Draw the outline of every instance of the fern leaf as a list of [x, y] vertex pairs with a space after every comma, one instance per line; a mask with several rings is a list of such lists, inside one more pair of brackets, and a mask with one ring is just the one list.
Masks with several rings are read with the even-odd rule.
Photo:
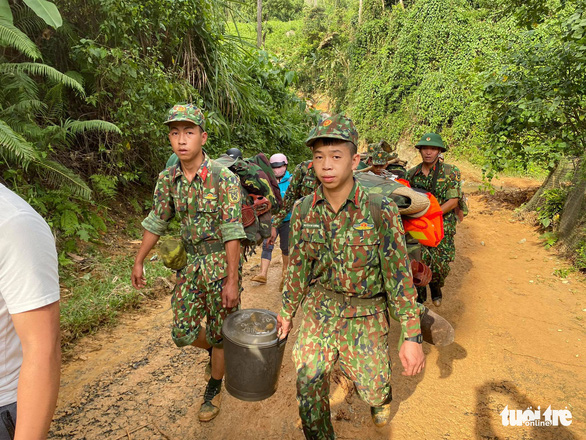
[[106, 121], [100, 120], [94, 120], [80, 121], [77, 120], [73, 121], [66, 121], [65, 127], [70, 133], [75, 134], [81, 134], [87, 131], [113, 132], [121, 135], [122, 133], [120, 129], [114, 124]]
[[0, 65], [0, 73], [19, 73], [24, 72], [31, 75], [38, 76], [42, 76], [54, 81], [62, 84], [78, 91], [81, 95], [86, 95], [81, 84], [72, 78], [47, 65], [39, 63], [4, 63]]
[[47, 180], [50, 185], [69, 192], [74, 196], [78, 196], [86, 200], [91, 200], [92, 191], [82, 179], [70, 169], [55, 161], [43, 158], [37, 158], [33, 163], [33, 164], [41, 176]]
[[0, 153], [4, 153], [7, 157], [11, 159], [19, 165], [26, 168], [30, 162], [36, 160], [37, 156], [36, 152], [33, 146], [23, 137], [2, 120], [0, 120]]
[[47, 105], [43, 102], [39, 100], [31, 99], [27, 99], [29, 100], [24, 100], [3, 109], [0, 113], [0, 117], [13, 115], [15, 113], [36, 113], [42, 110], [47, 108]]
[[0, 46], [9, 46], [19, 51], [33, 59], [41, 59], [41, 54], [38, 48], [32, 40], [27, 35], [11, 24], [3, 20], [0, 24]]

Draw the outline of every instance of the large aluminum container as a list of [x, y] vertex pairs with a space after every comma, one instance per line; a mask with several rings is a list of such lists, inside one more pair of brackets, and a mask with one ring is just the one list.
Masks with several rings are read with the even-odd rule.
[[279, 341], [277, 334], [277, 315], [269, 310], [257, 309], [244, 309], [231, 314], [225, 319], [222, 331], [224, 342], [225, 370], [225, 388], [232, 396], [245, 401], [260, 401], [272, 396], [276, 391], [286, 340]]

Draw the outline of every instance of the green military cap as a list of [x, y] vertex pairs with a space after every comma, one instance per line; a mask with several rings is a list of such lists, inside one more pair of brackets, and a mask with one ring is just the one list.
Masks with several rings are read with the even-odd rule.
[[333, 138], [351, 142], [356, 146], [358, 145], [358, 133], [354, 124], [351, 119], [342, 114], [338, 114], [326, 118], [322, 118], [314, 128], [310, 132], [308, 137], [305, 142], [307, 146], [311, 147], [315, 141], [320, 138]]
[[379, 150], [374, 151], [371, 156], [372, 158], [372, 164], [375, 165], [386, 165], [389, 159], [388, 154], [387, 152], [381, 149], [377, 149]]
[[168, 111], [167, 119], [163, 124], [168, 124], [172, 122], [181, 121], [186, 121], [194, 123], [196, 125], [201, 126], [205, 131], [205, 118], [202, 111], [198, 108], [192, 104], [177, 104]]
[[447, 147], [445, 146], [443, 141], [440, 135], [435, 133], [427, 133], [422, 136], [419, 142], [414, 146], [419, 149], [419, 147], [424, 146], [430, 146], [439, 148], [443, 151], [447, 151]]

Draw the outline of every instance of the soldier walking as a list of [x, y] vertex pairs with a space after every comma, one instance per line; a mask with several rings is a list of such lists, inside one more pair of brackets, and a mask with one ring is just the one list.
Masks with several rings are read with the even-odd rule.
[[[200, 109], [190, 104], [176, 105], [170, 110], [165, 124], [169, 126], [169, 139], [174, 152], [179, 157], [179, 162], [161, 172], [156, 185], [152, 210], [142, 223], [145, 229], [141, 246], [136, 257], [132, 273], [132, 283], [135, 288], [143, 288], [146, 283], [143, 268], [144, 259], [159, 239], [166, 231], [171, 220], [177, 213], [181, 223], [181, 236], [187, 255], [187, 264], [177, 272], [177, 282], [171, 301], [173, 314], [172, 339], [178, 347], [192, 345], [210, 351], [211, 376], [205, 389], [203, 401], [198, 415], [200, 421], [210, 421], [218, 414], [220, 407], [222, 378], [224, 374], [224, 357], [221, 329], [225, 316], [239, 309], [240, 297], [240, 240], [246, 236], [241, 222], [240, 186], [238, 179], [231, 171], [208, 158], [201, 148], [207, 141], [204, 117]], [[208, 327], [202, 326], [205, 318]]]
[[419, 318], [422, 307], [415, 302], [416, 294], [408, 262], [402, 225], [396, 205], [389, 199], [378, 195], [382, 215], [377, 225], [369, 208], [370, 197], [352, 175], [360, 160], [357, 150], [358, 133], [352, 121], [343, 115], [336, 115], [321, 120], [311, 132], [306, 143], [313, 151], [313, 168], [321, 186], [295, 205], [290, 223], [290, 260], [283, 291], [283, 305], [278, 317], [279, 332], [282, 339], [290, 332], [294, 315], [301, 304], [304, 312], [293, 354], [297, 375], [297, 395], [301, 420], [306, 439], [335, 439], [329, 404], [329, 379], [334, 363], [338, 360], [342, 373], [353, 382], [358, 394], [371, 408], [372, 419], [377, 426], [384, 426], [390, 417], [391, 387], [391, 368], [388, 348], [389, 310], [394, 309], [402, 328], [400, 355], [405, 375], [414, 375], [423, 370], [425, 364]]
[[[419, 188], [432, 193], [436, 198], [441, 206], [444, 223], [444, 237], [436, 248], [422, 246], [422, 254], [424, 263], [431, 267], [433, 275], [429, 286], [433, 303], [437, 308], [442, 304], [442, 288], [449, 273], [450, 269], [449, 263], [455, 260], [455, 246], [454, 237], [456, 232], [457, 216], [455, 210], [458, 206], [459, 200], [462, 196], [460, 171], [456, 166], [444, 163], [441, 153], [448, 151], [440, 135], [435, 133], [428, 133], [423, 135], [421, 139], [415, 146], [419, 151], [423, 162], [407, 172], [407, 179], [413, 188]], [[427, 287], [417, 287], [418, 295], [418, 302], [422, 304], [427, 300]]]

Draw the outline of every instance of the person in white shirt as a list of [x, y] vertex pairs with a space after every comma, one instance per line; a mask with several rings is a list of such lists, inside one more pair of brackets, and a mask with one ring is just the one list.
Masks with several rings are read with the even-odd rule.
[[59, 284], [57, 255], [54, 238], [48, 225], [38, 213], [19, 196], [0, 183], [0, 354], [0, 440], [46, 439], [54, 412], [59, 388], [61, 359], [59, 315]]

